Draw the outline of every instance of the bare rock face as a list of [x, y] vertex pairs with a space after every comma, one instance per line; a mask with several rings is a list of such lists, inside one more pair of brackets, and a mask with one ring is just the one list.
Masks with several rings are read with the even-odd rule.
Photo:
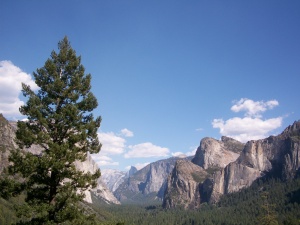
[[176, 163], [174, 168], [172, 172], [169, 176], [167, 182], [167, 186], [163, 203], [163, 208], [170, 208], [181, 207], [187, 209], [194, 209], [199, 207], [201, 202], [200, 189], [201, 185], [207, 177], [208, 173], [202, 168], [189, 161], [183, 160], [178, 160]]
[[[90, 190], [86, 190], [85, 192], [85, 196], [84, 201], [88, 202], [89, 203], [93, 203], [92, 201], [91, 192], [99, 198], [101, 199], [108, 204], [120, 204], [120, 203], [102, 180], [100, 176], [97, 181], [97, 186], [94, 188]], [[93, 174], [99, 169], [99, 168], [96, 162], [92, 159], [91, 155], [88, 154], [86, 160], [82, 162], [80, 161], [76, 161], [75, 163], [76, 169], [80, 170], [86, 173], [89, 172]]]
[[211, 168], [223, 168], [231, 162], [235, 161], [239, 156], [240, 153], [244, 147], [244, 144], [231, 138], [223, 136], [221, 141], [211, 138], [203, 138], [200, 143], [200, 145], [197, 150], [196, 154], [192, 161], [194, 163], [206, 169]]
[[263, 174], [260, 171], [235, 162], [233, 162], [220, 171], [218, 171], [213, 175], [213, 179], [211, 188], [212, 188], [210, 197], [208, 198], [209, 202], [214, 203], [218, 202], [218, 201], [222, 195], [234, 192], [236, 192], [243, 188], [248, 187], [259, 177]]
[[0, 114], [0, 174], [2, 173], [3, 169], [9, 165], [9, 163], [8, 159], [10, 150], [11, 150], [17, 147], [14, 141], [15, 135], [15, 131], [11, 125], [9, 123], [3, 116], [4, 115]]
[[101, 179], [106, 185], [110, 190], [112, 192], [114, 192], [125, 179], [127, 178], [126, 173], [126, 172], [110, 169], [105, 169], [101, 171]]
[[249, 141], [246, 145], [238, 159], [234, 162], [231, 163], [222, 170], [214, 174], [213, 183], [213, 187], [210, 202], [217, 202], [221, 195], [238, 191], [243, 188], [248, 187], [258, 178], [268, 174], [283, 179], [290, 179], [294, 177], [299, 170], [300, 164], [300, 121], [298, 121], [288, 127], [278, 136], [271, 136], [265, 139], [254, 141]]

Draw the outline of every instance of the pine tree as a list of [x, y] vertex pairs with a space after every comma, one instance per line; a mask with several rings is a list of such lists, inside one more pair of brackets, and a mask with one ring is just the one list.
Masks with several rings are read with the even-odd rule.
[[[97, 100], [91, 91], [91, 74], [85, 74], [85, 70], [81, 62], [81, 56], [77, 57], [69, 42], [67, 36], [58, 43], [59, 52], [52, 51], [50, 58], [46, 61], [44, 66], [33, 73], [36, 83], [40, 88], [35, 94], [28, 85], [22, 84], [23, 95], [28, 98], [27, 103], [20, 108], [20, 112], [27, 117], [29, 121], [19, 121], [16, 136], [16, 141], [19, 148], [11, 153], [10, 160], [12, 164], [9, 168], [9, 173], [20, 176], [18, 188], [22, 187], [26, 195], [25, 204], [20, 206], [18, 212], [20, 217], [27, 218], [28, 224], [55, 224], [67, 221], [75, 221], [84, 215], [78, 203], [84, 198], [83, 191], [96, 185], [96, 181], [100, 174], [99, 169], [95, 174], [85, 173], [76, 169], [74, 163], [77, 160], [85, 161], [88, 153], [98, 153], [101, 147], [97, 135], [97, 131], [100, 126], [101, 117], [94, 118], [92, 112], [98, 105]], [[24, 147], [28, 148], [35, 144], [42, 149], [38, 154], [22, 150]]]
[[266, 191], [264, 191], [261, 195], [262, 201], [263, 199], [263, 203], [261, 207], [263, 211], [262, 213], [263, 213], [259, 218], [260, 223], [263, 225], [278, 225], [277, 217], [274, 209], [275, 205], [269, 203], [269, 193]]

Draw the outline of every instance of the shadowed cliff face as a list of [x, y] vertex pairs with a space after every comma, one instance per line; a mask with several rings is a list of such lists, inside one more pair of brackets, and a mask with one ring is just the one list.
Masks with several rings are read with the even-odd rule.
[[203, 138], [200, 143], [200, 145], [197, 150], [196, 154], [192, 161], [194, 163], [206, 169], [211, 168], [223, 168], [231, 162], [235, 161], [239, 156], [240, 153], [244, 147], [244, 144], [231, 138], [223, 136], [221, 141], [211, 138]]
[[213, 187], [210, 202], [217, 202], [221, 195], [237, 191], [245, 187], [249, 187], [257, 178], [267, 175], [280, 178], [284, 180], [294, 178], [300, 166], [300, 121], [299, 121], [288, 127], [278, 136], [271, 136], [265, 139], [254, 141], [249, 141], [246, 145], [238, 159], [230, 164], [220, 171], [216, 172], [213, 179]]
[[167, 186], [164, 198], [163, 205], [164, 208], [173, 208], [178, 207], [194, 209], [199, 207], [201, 202], [200, 190], [200, 186], [208, 176], [208, 173], [202, 168], [196, 165], [189, 161], [183, 160], [178, 160], [176, 163], [174, 168], [172, 172], [169, 176], [167, 182]]

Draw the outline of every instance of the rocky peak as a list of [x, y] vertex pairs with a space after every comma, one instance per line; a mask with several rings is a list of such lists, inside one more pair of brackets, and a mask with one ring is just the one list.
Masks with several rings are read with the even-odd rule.
[[167, 182], [167, 186], [164, 198], [163, 205], [164, 208], [173, 208], [178, 207], [189, 208], [194, 209], [199, 207], [201, 202], [200, 190], [200, 186], [208, 176], [208, 173], [202, 168], [189, 161], [183, 160], [177, 160], [174, 168], [172, 172], [169, 176]]
[[128, 177], [132, 176], [134, 174], [138, 171], [136, 167], [132, 166], [131, 166], [129, 171], [128, 172]]
[[286, 128], [280, 135], [283, 136], [287, 136], [285, 135], [292, 136], [299, 136], [300, 134], [300, 120], [296, 121], [291, 125]]
[[242, 188], [250, 186], [257, 178], [267, 175], [280, 178], [284, 180], [295, 177], [300, 167], [300, 121], [298, 121], [288, 127], [278, 136], [273, 136], [260, 140], [247, 142], [239, 158], [214, 175], [214, 181], [212, 193], [210, 200], [212, 202], [216, 202], [221, 195], [237, 191]]
[[192, 160], [192, 162], [206, 169], [211, 168], [223, 168], [231, 162], [235, 161], [239, 157], [239, 153], [243, 150], [244, 144], [238, 141], [228, 137], [223, 136], [220, 141], [213, 138], [206, 137], [201, 140], [200, 145], [197, 150], [195, 156]]

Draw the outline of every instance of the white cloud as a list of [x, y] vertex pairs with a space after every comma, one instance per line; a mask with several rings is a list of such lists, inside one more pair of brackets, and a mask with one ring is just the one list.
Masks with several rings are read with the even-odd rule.
[[197, 146], [194, 146], [189, 148], [191, 150], [189, 151], [184, 153], [182, 152], [176, 152], [170, 154], [174, 157], [183, 157], [194, 156], [196, 152], [198, 147]]
[[126, 137], [133, 137], [134, 136], [133, 132], [125, 128], [121, 130], [121, 134]]
[[98, 163], [98, 166], [102, 167], [100, 166], [117, 166], [120, 164], [118, 162], [114, 162], [110, 161], [100, 160], [101, 161], [96, 161], [97, 165]]
[[91, 154], [92, 157], [94, 161], [98, 161], [102, 160], [106, 161], [110, 161], [113, 160], [109, 157], [104, 155], [101, 155], [101, 151], [99, 154]]
[[188, 156], [195, 156], [196, 152], [198, 147], [196, 146], [192, 146], [194, 147], [190, 147], [190, 149], [191, 151], [184, 153]]
[[22, 116], [19, 112], [19, 107], [25, 104], [19, 98], [22, 88], [21, 83], [24, 83], [30, 86], [32, 90], [37, 90], [38, 88], [34, 81], [29, 74], [23, 72], [20, 68], [16, 66], [10, 61], [0, 61], [0, 113], [7, 117], [13, 118]]
[[279, 105], [278, 101], [276, 100], [271, 100], [266, 102], [262, 101], [254, 101], [250, 99], [245, 98], [241, 98], [240, 100], [236, 102], [236, 104], [231, 107], [231, 110], [234, 112], [246, 111], [245, 116], [255, 117], [259, 117], [259, 119], [262, 115], [260, 114], [266, 111], [266, 110], [274, 108], [274, 107]]
[[230, 108], [233, 112], [247, 111], [244, 118], [237, 117], [231, 118], [225, 121], [222, 119], [214, 119], [212, 123], [213, 128], [220, 128], [220, 134], [226, 136], [231, 137], [242, 142], [245, 142], [251, 140], [255, 140], [264, 138], [270, 135], [272, 131], [280, 127], [282, 124], [283, 117], [279, 117], [267, 119], [262, 119], [262, 113], [279, 105], [278, 101], [274, 100], [269, 101], [265, 102], [263, 101], [255, 102], [252, 100], [243, 98]]
[[125, 148], [125, 144], [126, 140], [123, 138], [118, 136], [112, 132], [106, 132], [108, 133], [102, 132], [101, 132], [97, 134], [102, 145], [101, 152], [101, 154], [106, 155], [112, 155], [121, 154], [123, 153]]
[[175, 152], [170, 154], [174, 157], [184, 158], [188, 156], [187, 155], [181, 152]]
[[169, 149], [167, 148], [162, 147], [151, 144], [153, 143], [148, 142], [139, 144], [135, 145], [131, 145], [127, 147], [130, 149], [124, 156], [126, 158], [138, 158], [157, 157], [163, 157], [168, 156], [169, 152]]
[[107, 156], [103, 155], [101, 155], [101, 151], [99, 154], [93, 154], [91, 155], [93, 159], [98, 165], [99, 166], [116, 166], [120, 164], [117, 162], [113, 162], [111, 158]]

